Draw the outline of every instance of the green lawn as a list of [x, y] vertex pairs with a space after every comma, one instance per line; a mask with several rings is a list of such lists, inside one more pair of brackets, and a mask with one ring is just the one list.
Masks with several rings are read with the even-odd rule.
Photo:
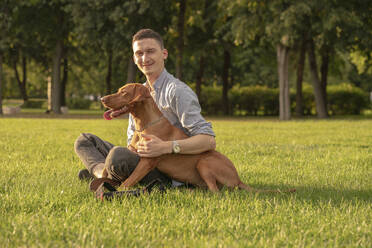
[[166, 194], [154, 193], [148, 196], [103, 203], [96, 200], [88, 189], [88, 184], [77, 180], [77, 173], [83, 166], [73, 151], [74, 140], [82, 132], [91, 132], [117, 145], [125, 145], [127, 120], [106, 121], [99, 119], [40, 119], [0, 118], [0, 212], [0, 247], [372, 247], [372, 119], [318, 121], [314, 120], [282, 122], [264, 119], [253, 119], [211, 120], [217, 136], [217, 149], [228, 156], [234, 163], [243, 181], [257, 188], [285, 188], [295, 187], [298, 191], [294, 194], [253, 194], [238, 190], [234, 191], [224, 190], [216, 195], [205, 191], [169, 190]]

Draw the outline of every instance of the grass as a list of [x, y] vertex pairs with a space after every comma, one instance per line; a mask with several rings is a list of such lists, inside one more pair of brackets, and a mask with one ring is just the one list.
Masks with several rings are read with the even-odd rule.
[[90, 132], [117, 145], [125, 145], [126, 120], [105, 121], [100, 119], [52, 119], [0, 118], [0, 210], [0, 246], [5, 247], [372, 247], [372, 119], [320, 121], [312, 120], [282, 122], [258, 119], [213, 120], [213, 126], [217, 136], [217, 149], [228, 156], [234, 163], [243, 181], [257, 188], [284, 188], [295, 187], [298, 191], [294, 194], [253, 194], [241, 191], [222, 190], [218, 195], [200, 190], [190, 192], [186, 190], [169, 190], [166, 194], [154, 193], [149, 196], [104, 202], [96, 201], [88, 190], [88, 184], [77, 180], [77, 171], [84, 167], [72, 150], [74, 141], [81, 132]]

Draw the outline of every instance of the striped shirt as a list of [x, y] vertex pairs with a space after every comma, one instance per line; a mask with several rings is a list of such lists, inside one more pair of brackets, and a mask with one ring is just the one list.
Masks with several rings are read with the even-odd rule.
[[[191, 89], [191, 88], [170, 74], [164, 69], [160, 76], [155, 82], [151, 94], [158, 107], [165, 117], [169, 120], [171, 124], [181, 129], [189, 136], [194, 136], [198, 134], [205, 134], [215, 136], [215, 133], [213, 132], [211, 123], [206, 121], [201, 114], [201, 108], [197, 96]], [[133, 119], [131, 115], [129, 115], [129, 123], [127, 131], [127, 144], [130, 144], [135, 131], [135, 127]]]

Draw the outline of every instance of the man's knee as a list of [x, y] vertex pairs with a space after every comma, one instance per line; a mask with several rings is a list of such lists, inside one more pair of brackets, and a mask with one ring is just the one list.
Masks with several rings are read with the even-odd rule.
[[105, 167], [109, 174], [116, 175], [118, 175], [123, 178], [128, 177], [133, 171], [136, 167], [140, 159], [140, 157], [125, 147], [115, 146], [110, 151], [106, 159], [105, 166]]
[[89, 145], [90, 142], [91, 144], [91, 141], [89, 141], [89, 137], [93, 135], [89, 133], [82, 133], [82, 135], [81, 133], [75, 141], [74, 146], [75, 153], [76, 152], [77, 154], [81, 147], [83, 147]]
[[130, 164], [137, 164], [139, 161], [139, 156], [128, 149], [124, 147], [118, 146], [114, 146], [110, 151], [107, 157], [106, 161], [107, 161], [114, 164], [124, 162], [122, 161], [126, 161]]

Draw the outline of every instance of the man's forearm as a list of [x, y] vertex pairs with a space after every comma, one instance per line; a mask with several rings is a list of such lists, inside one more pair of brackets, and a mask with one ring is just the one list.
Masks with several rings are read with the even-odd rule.
[[[161, 155], [168, 154], [172, 153], [173, 144], [172, 141], [163, 141], [157, 137], [153, 135], [148, 135], [142, 134], [142, 141], [139, 142], [137, 148], [137, 153], [142, 157], [157, 157]], [[209, 135], [204, 135], [200, 134], [200, 135], [193, 136], [186, 139], [181, 140], [177, 140], [180, 147], [180, 154], [199, 154], [203, 152], [215, 149], [216, 145], [214, 137]]]
[[[183, 140], [177, 140], [178, 144], [179, 144], [181, 149], [180, 152], [182, 154], [198, 154], [206, 151], [213, 150], [216, 148], [216, 144], [215, 139], [214, 137], [209, 135], [200, 134], [188, 138]], [[170, 153], [172, 150], [172, 142], [170, 142]]]

